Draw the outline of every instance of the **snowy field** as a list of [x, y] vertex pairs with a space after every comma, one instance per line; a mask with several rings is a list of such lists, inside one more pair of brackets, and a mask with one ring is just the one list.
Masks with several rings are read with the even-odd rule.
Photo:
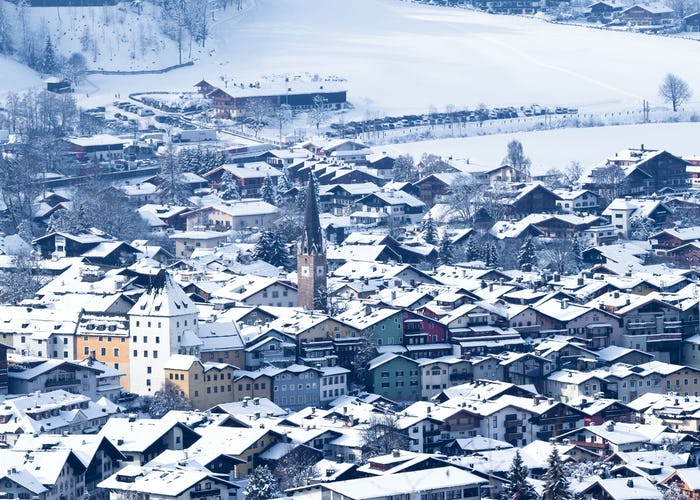
[[521, 140], [525, 152], [532, 161], [532, 174], [542, 174], [552, 167], [563, 169], [572, 161], [579, 161], [584, 168], [603, 162], [606, 158], [623, 149], [640, 147], [643, 143], [645, 148], [654, 149], [665, 149], [673, 154], [685, 156], [700, 156], [700, 123], [670, 123], [660, 124], [627, 125], [606, 127], [562, 129], [450, 139], [445, 139], [379, 146], [373, 149], [398, 154], [411, 154], [417, 161], [423, 153], [437, 154], [445, 158], [468, 159], [474, 170], [498, 166], [505, 155], [507, 143], [513, 139]]
[[[357, 0], [328, 4], [328, 0], [251, 0], [242, 14], [231, 10], [213, 13], [212, 36], [204, 50], [192, 52], [195, 66], [166, 74], [127, 77], [91, 76], [83, 93], [104, 100], [135, 91], [171, 90], [191, 90], [193, 84], [203, 78], [216, 82], [222, 77], [238, 81], [253, 81], [265, 75], [284, 72], [338, 75], [348, 79], [349, 98], [359, 109], [385, 114], [426, 112], [431, 106], [440, 111], [449, 105], [474, 107], [482, 102], [492, 106], [532, 104], [561, 105], [591, 110], [638, 107], [644, 98], [658, 103], [657, 87], [665, 72], [679, 73], [700, 94], [700, 66], [690, 63], [700, 57], [700, 43], [695, 41], [550, 24], [537, 19], [491, 15], [459, 9], [434, 7], [395, 0]], [[91, 10], [82, 19], [72, 8], [60, 9], [34, 9], [32, 16], [52, 32], [61, 34], [59, 45], [67, 50], [79, 49], [82, 21], [97, 29], [101, 48], [98, 60], [86, 53], [91, 67], [128, 69], [136, 66], [163, 67], [178, 63], [175, 45], [170, 41], [153, 50], [143, 52], [140, 42], [154, 38], [155, 23], [140, 29], [129, 12], [105, 14]], [[104, 26], [108, 18], [115, 27], [113, 37]]]

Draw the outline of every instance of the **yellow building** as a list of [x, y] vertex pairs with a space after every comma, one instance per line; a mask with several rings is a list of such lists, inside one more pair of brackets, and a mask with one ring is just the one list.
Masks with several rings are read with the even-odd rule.
[[164, 368], [164, 374], [165, 380], [175, 385], [192, 403], [195, 409], [206, 410], [219, 404], [234, 401], [234, 366], [224, 363], [202, 362], [197, 356], [176, 354], [170, 357]]
[[75, 359], [83, 359], [94, 353], [94, 358], [123, 372], [122, 385], [126, 391], [130, 390], [130, 343], [128, 323], [125, 317], [93, 314], [84, 314], [81, 318], [75, 336]]

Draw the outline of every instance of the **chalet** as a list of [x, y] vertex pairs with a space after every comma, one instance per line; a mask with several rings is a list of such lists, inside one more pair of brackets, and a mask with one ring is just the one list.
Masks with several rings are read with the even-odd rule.
[[592, 191], [585, 189], [573, 189], [556, 189], [552, 192], [557, 195], [560, 199], [555, 202], [557, 206], [562, 212], [573, 213], [579, 213], [583, 212], [591, 214], [598, 213], [599, 208], [599, 198], [597, 194]]
[[700, 32], [700, 11], [695, 13], [691, 14], [684, 17], [682, 26], [686, 32]]
[[360, 224], [374, 224], [378, 223], [387, 225], [391, 227], [408, 224], [415, 224], [421, 220], [426, 205], [421, 201], [410, 195], [402, 191], [381, 191], [366, 196], [357, 201], [357, 205], [361, 208], [350, 215], [351, 219]]
[[603, 212], [603, 215], [609, 217], [616, 232], [624, 238], [629, 238], [632, 232], [634, 221], [646, 221], [653, 225], [659, 225], [664, 224], [673, 212], [671, 208], [662, 201], [653, 199], [645, 200], [626, 198], [617, 198], [610, 203]]
[[39, 247], [42, 256], [47, 258], [53, 255], [59, 258], [64, 257], [75, 257], [80, 256], [85, 252], [103, 243], [112, 241], [111, 237], [102, 231], [93, 228], [79, 233], [53, 232], [33, 240], [32, 244]]
[[675, 15], [673, 9], [664, 6], [656, 5], [646, 5], [636, 4], [621, 11], [619, 16], [630, 26], [636, 26], [641, 27], [667, 25], [672, 23]]
[[610, 21], [618, 14], [622, 11], [623, 7], [613, 2], [604, 0], [600, 0], [588, 6], [588, 20], [592, 22], [598, 22], [605, 23]]
[[653, 249], [657, 255], [665, 255], [670, 251], [688, 243], [700, 241], [700, 226], [675, 229], [666, 229], [652, 235], [650, 237]]
[[[607, 158], [606, 161], [585, 173], [579, 181], [585, 189], [591, 189], [608, 200], [616, 196], [648, 196], [655, 193], [660, 194], [667, 190], [680, 191], [686, 190], [689, 182], [689, 175], [686, 169], [689, 162], [664, 150], [656, 150], [646, 149], [642, 144], [641, 148], [623, 150]], [[616, 183], [621, 184], [611, 191], [609, 178], [610, 167], [619, 167], [623, 177]], [[634, 6], [629, 9], [635, 9], [640, 6]]]
[[422, 178], [413, 184], [420, 190], [419, 199], [429, 207], [431, 207], [442, 198], [448, 194], [453, 184], [461, 178], [465, 178], [464, 174], [460, 173], [433, 173]]
[[365, 196], [381, 190], [375, 183], [367, 182], [369, 183], [344, 184], [328, 185], [321, 186], [319, 190], [319, 197], [322, 210], [326, 211], [338, 216], [345, 216], [353, 212], [356, 202]]
[[126, 141], [107, 134], [102, 134], [89, 137], [71, 138], [65, 139], [68, 144], [70, 153], [79, 161], [87, 161], [118, 160], [123, 159], [123, 152]]
[[261, 194], [261, 190], [266, 178], [269, 178], [273, 185], [276, 186], [279, 178], [283, 173], [263, 160], [258, 162], [234, 164], [225, 164], [214, 169], [204, 174], [204, 177], [212, 183], [216, 184], [220, 183], [224, 172], [229, 172], [237, 182], [242, 197], [247, 198], [259, 198]]
[[557, 202], [560, 201], [560, 197], [541, 183], [534, 183], [526, 184], [521, 188], [514, 191], [502, 201], [506, 207], [506, 212], [510, 215], [518, 217], [523, 217], [532, 214], [552, 212], [557, 211]]
[[595, 480], [591, 483], [586, 483], [584, 488], [577, 493], [583, 498], [592, 498], [604, 500], [661, 500], [664, 496], [648, 478], [641, 476], [636, 476], [632, 478], [619, 477], [603, 479], [601, 478]]
[[603, 225], [607, 222], [604, 218], [593, 215], [583, 217], [571, 214], [557, 214], [551, 215], [540, 213], [531, 213], [520, 221], [520, 225], [532, 224], [540, 230], [545, 237], [554, 238], [569, 238], [573, 235], [595, 226]]
[[394, 157], [384, 152], [376, 153], [369, 154], [366, 158], [366, 168], [373, 174], [384, 179], [391, 179], [393, 175], [393, 169], [395, 161]]

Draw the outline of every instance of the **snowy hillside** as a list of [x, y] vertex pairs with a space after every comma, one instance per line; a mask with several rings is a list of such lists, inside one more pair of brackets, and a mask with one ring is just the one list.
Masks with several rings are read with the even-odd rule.
[[492, 167], [500, 164], [505, 154], [508, 142], [514, 139], [521, 140], [525, 152], [532, 161], [532, 174], [543, 174], [551, 168], [563, 169], [572, 161], [579, 161], [584, 168], [600, 163], [607, 157], [623, 149], [644, 146], [651, 149], [665, 149], [676, 155], [691, 156], [700, 156], [700, 146], [692, 139], [700, 134], [700, 123], [666, 123], [662, 124], [629, 125], [602, 127], [562, 129], [450, 139], [445, 139], [379, 146], [375, 149], [397, 154], [410, 154], [417, 159], [424, 153], [437, 154], [445, 158], [451, 156], [456, 159], [468, 159], [475, 171], [485, 166]]
[[[476, 107], [481, 102], [494, 106], [531, 104], [560, 105], [595, 111], [640, 107], [643, 98], [660, 105], [657, 88], [665, 72], [679, 73], [700, 96], [700, 66], [688, 63], [700, 57], [700, 43], [695, 41], [550, 24], [538, 19], [491, 15], [459, 9], [443, 8], [392, 0], [370, 0], [336, 1], [330, 9], [327, 0], [258, 0], [247, 2], [244, 11], [213, 11], [209, 38], [204, 49], [193, 47], [191, 56], [196, 65], [161, 75], [129, 76], [91, 76], [84, 90], [93, 102], [110, 100], [118, 93], [160, 90], [191, 91], [193, 84], [203, 78], [213, 81], [252, 81], [274, 73], [317, 73], [348, 78], [349, 99], [363, 114], [425, 112], [432, 107], [442, 111], [447, 105]], [[159, 36], [159, 26], [147, 12], [140, 16], [126, 3], [113, 8], [92, 8], [32, 9], [33, 22], [46, 25], [48, 32], [61, 34], [58, 46], [65, 52], [82, 49], [81, 36], [86, 29], [100, 48], [97, 56], [92, 48], [84, 52], [90, 67], [125, 70], [169, 66], [178, 62], [175, 43]]]

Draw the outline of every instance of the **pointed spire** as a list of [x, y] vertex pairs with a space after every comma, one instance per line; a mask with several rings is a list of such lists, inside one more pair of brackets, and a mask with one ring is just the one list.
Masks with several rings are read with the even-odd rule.
[[301, 239], [300, 252], [303, 254], [322, 254], [325, 250], [323, 242], [323, 237], [320, 222], [319, 210], [317, 202], [315, 180], [313, 173], [309, 171], [309, 181], [306, 192], [306, 198], [304, 228]]

